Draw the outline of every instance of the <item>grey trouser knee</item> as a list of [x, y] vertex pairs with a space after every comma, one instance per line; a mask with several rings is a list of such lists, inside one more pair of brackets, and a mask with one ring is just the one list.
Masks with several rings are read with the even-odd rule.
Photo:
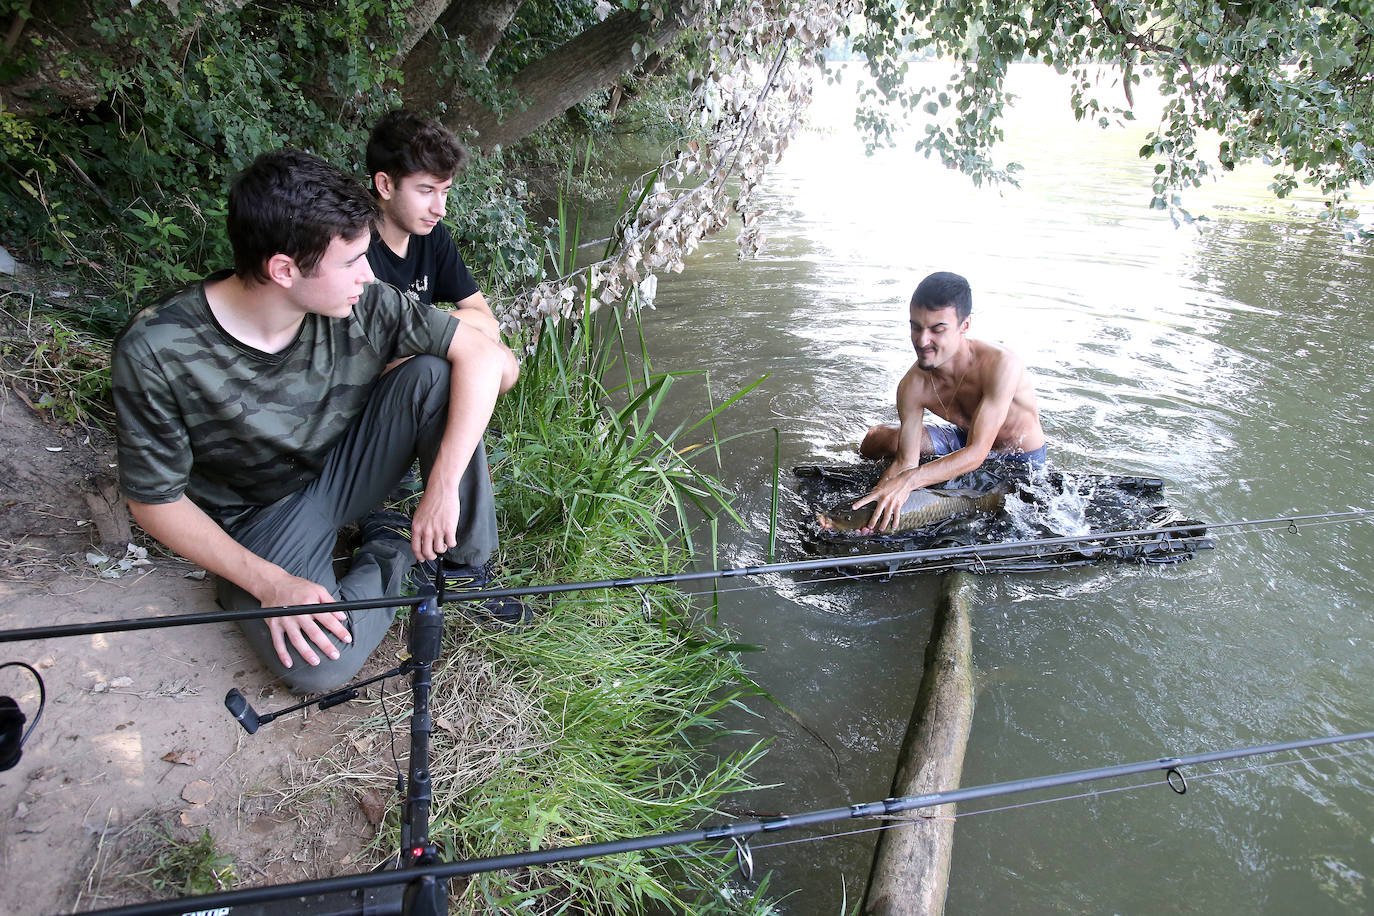
[[[348, 600], [398, 596], [415, 559], [407, 542], [397, 539], [377, 540], [360, 546], [344, 576], [335, 579], [333, 553], [339, 527], [354, 522], [381, 503], [417, 457], [427, 480], [447, 424], [449, 363], [436, 357], [422, 356], [406, 360], [379, 380], [360, 416], [329, 452], [319, 477], [294, 493], [235, 520], [225, 528], [239, 544], [290, 573], [325, 586], [336, 598]], [[347, 626], [354, 641], [344, 645], [331, 636], [340, 658], [322, 657], [319, 666], [310, 666], [290, 646], [291, 668], [281, 665], [265, 620], [244, 621], [240, 626], [258, 657], [296, 693], [314, 693], [338, 687], [354, 677], [389, 629], [396, 608], [380, 608], [348, 612]], [[460, 484], [460, 514], [456, 547], [445, 556], [450, 562], [481, 566], [497, 547], [494, 501], [484, 447], [479, 443]], [[228, 610], [260, 607], [252, 594], [221, 578], [216, 586], [219, 603]]]

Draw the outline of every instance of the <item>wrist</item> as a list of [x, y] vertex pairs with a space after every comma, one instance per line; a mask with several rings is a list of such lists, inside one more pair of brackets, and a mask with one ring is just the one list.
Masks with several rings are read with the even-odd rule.
[[461, 471], [453, 468], [441, 460], [436, 460], [425, 483], [424, 489], [420, 495], [422, 500], [438, 501], [442, 502], [457, 497], [459, 490], [458, 484], [461, 479]]
[[255, 597], [266, 606], [270, 598], [292, 578], [284, 569], [255, 555], [249, 565], [249, 569], [242, 582], [235, 580], [235, 584], [238, 584]]

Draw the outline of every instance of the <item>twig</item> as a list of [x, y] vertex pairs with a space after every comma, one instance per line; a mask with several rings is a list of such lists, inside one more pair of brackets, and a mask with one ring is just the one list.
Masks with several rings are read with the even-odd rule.
[[[110, 819], [114, 809], [108, 809], [104, 829], [101, 830], [91, 868], [86, 877], [85, 882], [79, 886], [76, 898], [73, 903], [72, 910], [79, 910], [83, 893], [95, 877], [99, 868], [104, 849], [104, 841], [109, 829]], [[98, 899], [98, 889], [91, 886], [91, 895], [93, 900]]]
[[6, 57], [14, 50], [25, 27], [30, 17], [29, 10], [32, 0], [22, 0], [21, 5], [16, 9], [14, 16], [3, 43], [3, 50]]
[[77, 175], [96, 195], [105, 206], [107, 210], [114, 211], [114, 206], [104, 193], [72, 158], [69, 154], [64, 152], [60, 155], [74, 171]]

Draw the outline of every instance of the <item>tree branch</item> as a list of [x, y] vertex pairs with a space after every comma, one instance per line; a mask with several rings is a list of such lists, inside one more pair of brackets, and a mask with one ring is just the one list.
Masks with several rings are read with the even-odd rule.
[[511, 82], [511, 88], [530, 102], [526, 108], [500, 115], [478, 104], [459, 87], [450, 87], [444, 100], [450, 108], [443, 120], [449, 128], [473, 128], [478, 134], [477, 145], [485, 149], [518, 141], [600, 89], [606, 88], [640, 65], [647, 57], [673, 43], [696, 17], [700, 6], [698, 0], [673, 0], [667, 4], [662, 18], [656, 20], [639, 13], [623, 11], [588, 29], [521, 71]]

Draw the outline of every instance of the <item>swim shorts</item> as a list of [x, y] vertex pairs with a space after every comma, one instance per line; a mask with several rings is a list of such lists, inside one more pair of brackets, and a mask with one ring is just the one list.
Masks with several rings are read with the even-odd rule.
[[[940, 422], [939, 424], [924, 424], [930, 439], [936, 456], [944, 456], [967, 446], [967, 430]], [[1023, 464], [1038, 468], [1044, 466], [1047, 456], [1047, 445], [1043, 444], [1038, 448], [1028, 452], [990, 453], [985, 463], [994, 461]]]

